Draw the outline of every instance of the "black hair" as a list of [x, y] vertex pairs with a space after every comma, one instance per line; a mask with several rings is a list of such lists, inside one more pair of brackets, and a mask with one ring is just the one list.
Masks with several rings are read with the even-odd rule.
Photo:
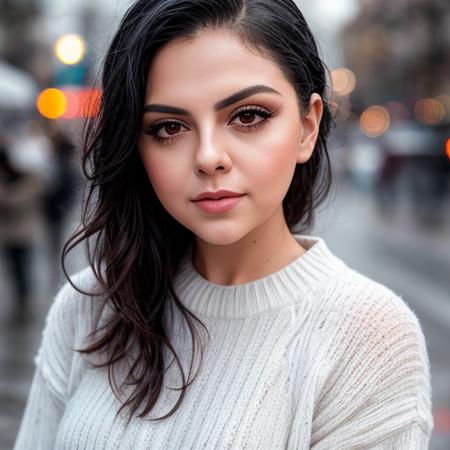
[[[204, 28], [231, 30], [245, 45], [276, 61], [297, 92], [300, 110], [307, 110], [311, 95], [317, 92], [323, 99], [323, 112], [316, 144], [310, 160], [296, 167], [290, 187], [283, 201], [285, 219], [291, 231], [305, 232], [313, 225], [315, 208], [325, 200], [331, 185], [331, 170], [327, 147], [327, 139], [333, 122], [326, 97], [327, 85], [327, 69], [320, 57], [314, 38], [301, 12], [292, 0], [139, 0], [130, 7], [120, 24], [104, 60], [101, 82], [102, 95], [98, 115], [87, 122], [83, 140], [83, 171], [88, 181], [87, 195], [83, 207], [81, 229], [72, 235], [64, 247], [62, 257], [63, 270], [70, 281], [64, 267], [64, 260], [70, 250], [82, 241], [86, 241], [89, 263], [104, 293], [104, 299], [113, 307], [114, 313], [101, 329], [102, 333], [89, 347], [78, 350], [83, 353], [106, 352], [107, 358], [98, 367], [107, 366], [112, 388], [117, 387], [114, 368], [116, 362], [129, 357], [126, 350], [131, 343], [137, 347], [137, 354], [123, 383], [134, 385], [134, 391], [121, 408], [129, 406], [129, 420], [141, 407], [140, 418], [149, 414], [161, 393], [165, 371], [164, 352], [169, 349], [180, 368], [183, 384], [178, 402], [166, 415], [155, 420], [161, 420], [173, 414], [181, 403], [191, 375], [192, 363], [187, 380], [170, 339], [167, 311], [174, 306], [178, 308], [190, 329], [194, 355], [198, 338], [195, 321], [207, 331], [206, 326], [182, 304], [174, 291], [172, 282], [184, 253], [194, 241], [194, 234], [168, 214], [155, 194], [138, 152], [137, 141], [140, 132], [148, 72], [157, 51], [175, 38], [191, 38]], [[92, 252], [90, 240], [96, 241]]]

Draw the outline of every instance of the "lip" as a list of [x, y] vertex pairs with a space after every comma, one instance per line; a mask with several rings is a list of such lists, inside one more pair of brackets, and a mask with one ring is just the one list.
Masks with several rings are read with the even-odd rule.
[[236, 206], [244, 195], [240, 195], [238, 196], [231, 196], [218, 199], [206, 199], [195, 201], [194, 200], [194, 204], [205, 212], [214, 214], [223, 213], [230, 210]]
[[215, 192], [204, 192], [200, 194], [193, 200], [194, 202], [206, 199], [215, 200], [223, 198], [234, 197], [238, 197], [244, 195], [244, 194], [237, 193], [229, 190], [222, 189]]

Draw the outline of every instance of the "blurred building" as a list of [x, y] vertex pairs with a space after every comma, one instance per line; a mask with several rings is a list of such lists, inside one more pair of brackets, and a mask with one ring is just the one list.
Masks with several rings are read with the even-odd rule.
[[450, 6], [448, 0], [362, 0], [360, 12], [342, 31], [342, 46], [347, 66], [356, 73], [358, 82], [352, 94], [353, 110], [360, 111], [370, 104], [397, 100], [409, 103], [416, 100], [450, 93]]
[[[424, 223], [441, 223], [446, 220], [446, 213], [450, 199], [450, 71], [450, 3], [446, 0], [361, 0], [359, 13], [342, 30], [340, 34], [344, 64], [353, 76], [355, 81], [348, 95], [337, 97], [338, 110], [345, 119], [349, 136], [349, 162], [362, 161], [365, 169], [359, 179], [365, 180], [370, 172], [372, 186], [379, 198], [381, 211], [389, 210], [392, 215], [410, 204], [414, 217]], [[368, 149], [365, 155], [361, 149]]]

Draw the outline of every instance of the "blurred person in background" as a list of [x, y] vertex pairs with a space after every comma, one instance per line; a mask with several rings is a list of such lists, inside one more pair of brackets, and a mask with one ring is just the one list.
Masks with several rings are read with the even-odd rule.
[[51, 175], [49, 178], [43, 198], [43, 202], [45, 215], [48, 239], [50, 260], [50, 268], [55, 275], [59, 273], [60, 261], [60, 253], [64, 236], [64, 231], [67, 220], [75, 199], [76, 195], [79, 177], [76, 167], [77, 162], [75, 158], [77, 154], [75, 146], [68, 134], [61, 128], [56, 126], [52, 127], [47, 123], [45, 128], [49, 141], [51, 152], [49, 159], [51, 164]]
[[378, 209], [380, 213], [385, 215], [390, 218], [393, 210], [398, 207], [398, 194], [396, 186], [396, 181], [398, 180], [398, 176], [404, 167], [404, 159], [398, 156], [398, 155], [386, 152], [385, 156], [382, 161], [382, 163], [376, 178], [375, 190]]
[[31, 295], [33, 291], [31, 259], [34, 245], [36, 240], [42, 219], [42, 196], [44, 191], [45, 183], [37, 173], [18, 168], [13, 164], [6, 138], [2, 137], [0, 147], [0, 244], [3, 260], [10, 275], [14, 308], [13, 319], [19, 321], [28, 318], [31, 311], [30, 307]]

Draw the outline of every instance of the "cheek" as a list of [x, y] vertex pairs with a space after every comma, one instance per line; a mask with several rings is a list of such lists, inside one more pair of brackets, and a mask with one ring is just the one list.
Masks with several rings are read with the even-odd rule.
[[261, 188], [270, 197], [284, 195], [290, 184], [296, 167], [299, 144], [299, 130], [290, 123], [281, 129], [277, 128], [273, 133], [264, 135], [264, 140], [257, 144], [257, 148], [252, 151], [255, 157], [248, 161], [246, 169], [247, 174], [253, 181], [253, 185]]
[[182, 179], [183, 181], [185, 173], [180, 161], [175, 159], [169, 158], [164, 155], [160, 154], [151, 155], [148, 153], [141, 153], [141, 157], [146, 171], [150, 181], [156, 193], [164, 204], [166, 199], [173, 199], [178, 197], [183, 189]]

